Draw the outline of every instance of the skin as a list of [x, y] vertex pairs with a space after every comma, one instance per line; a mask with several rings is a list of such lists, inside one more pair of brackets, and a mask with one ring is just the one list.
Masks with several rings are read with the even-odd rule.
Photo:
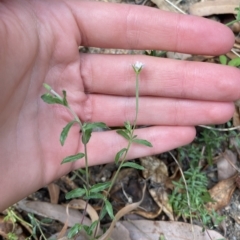
[[[69, 0], [20, 0], [0, 1], [0, 126], [0, 167], [1, 185], [0, 211], [24, 197], [74, 169], [85, 166], [83, 161], [61, 165], [62, 158], [83, 151], [77, 126], [72, 128], [63, 148], [58, 141], [62, 128], [73, 118], [62, 106], [44, 104], [40, 97], [45, 91], [42, 85], [45, 81], [59, 94], [64, 88], [68, 94], [68, 101], [82, 121], [102, 121], [111, 126], [120, 126], [127, 120], [133, 120], [135, 113], [135, 76], [131, 65], [138, 61], [145, 64], [140, 76], [140, 103], [138, 124], [150, 125], [150, 127], [136, 130], [136, 134], [141, 138], [147, 139], [153, 144], [153, 148], [134, 145], [128, 155], [129, 159], [164, 152], [191, 142], [195, 136], [194, 126], [200, 124], [220, 124], [231, 118], [234, 110], [233, 102], [240, 97], [239, 84], [240, 74], [238, 69], [213, 64], [181, 61], [143, 56], [124, 56], [79, 54], [77, 46], [90, 46], [106, 48], [145, 49], [157, 49], [199, 54], [216, 55], [228, 52], [233, 45], [234, 37], [228, 28], [218, 23], [193, 16], [185, 16], [140, 6], [121, 5]], [[113, 161], [116, 152], [126, 146], [126, 141], [113, 131], [93, 133], [88, 146], [89, 156], [89, 165], [103, 164]]]

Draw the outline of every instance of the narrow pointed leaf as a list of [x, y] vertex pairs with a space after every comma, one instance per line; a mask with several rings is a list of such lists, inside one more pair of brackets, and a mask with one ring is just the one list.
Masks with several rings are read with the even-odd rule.
[[136, 163], [130, 162], [125, 162], [127, 163], [123, 163], [122, 167], [127, 167], [134, 168], [140, 170], [144, 170], [144, 167]]
[[66, 98], [67, 96], [67, 94], [65, 90], [62, 91], [63, 95], [63, 104], [64, 106], [68, 106], [68, 103]]
[[127, 150], [128, 149], [124, 148], [122, 149], [116, 154], [115, 158], [115, 162], [117, 165], [122, 156]]
[[83, 124], [83, 128], [84, 130], [93, 129], [91, 130], [98, 128], [100, 128], [105, 129], [109, 127], [104, 123], [102, 122], [94, 122], [92, 123], [85, 123]]
[[142, 139], [133, 139], [133, 142], [143, 145], [150, 147], [153, 147], [151, 143], [149, 141]]
[[91, 137], [92, 131], [92, 129], [88, 129], [84, 131], [84, 134], [82, 134], [82, 142], [83, 144], [87, 144], [89, 141]]
[[237, 14], [236, 19], [239, 20], [240, 20], [240, 7], [238, 7], [233, 10], [237, 11]]
[[63, 146], [67, 137], [68, 133], [70, 129], [73, 125], [74, 123], [78, 123], [76, 121], [72, 121], [68, 123], [63, 129], [60, 136], [60, 142], [62, 146]]
[[44, 102], [50, 104], [59, 104], [64, 105], [63, 102], [63, 100], [59, 99], [60, 98], [54, 96], [49, 93], [45, 93], [47, 94], [43, 94], [41, 97]]
[[63, 162], [62, 160], [61, 164], [71, 162], [73, 162], [80, 159], [84, 157], [86, 155], [83, 153], [77, 153], [79, 154], [69, 156], [63, 159]]
[[75, 189], [67, 193], [65, 196], [66, 199], [69, 199], [81, 197], [85, 195], [86, 195], [86, 190], [83, 188], [78, 188], [76, 189]]
[[124, 121], [124, 125], [126, 129], [130, 132], [132, 131], [132, 127], [129, 121], [125, 122]]
[[102, 220], [105, 216], [107, 214], [106, 205], [104, 205], [104, 206], [100, 212], [99, 219]]
[[87, 196], [84, 197], [84, 199], [101, 199], [105, 200], [106, 197], [102, 194], [98, 193], [95, 193], [91, 194]]
[[125, 130], [121, 129], [119, 130], [116, 131], [116, 132], [123, 137], [128, 140], [130, 140], [130, 138], [128, 134]]
[[106, 182], [102, 183], [99, 183], [92, 186], [90, 190], [90, 193], [95, 193], [100, 192], [110, 187], [111, 183], [112, 182]]
[[112, 219], [114, 219], [113, 209], [111, 204], [107, 199], [105, 202], [106, 210], [109, 215], [111, 218]]
[[72, 227], [71, 227], [67, 235], [68, 239], [71, 239], [79, 233], [79, 231], [81, 231], [83, 227], [83, 226], [78, 223], [77, 223]]
[[93, 222], [88, 228], [86, 232], [87, 232], [89, 236], [91, 236], [93, 232], [93, 230], [97, 227], [98, 223], [97, 219], [96, 221]]

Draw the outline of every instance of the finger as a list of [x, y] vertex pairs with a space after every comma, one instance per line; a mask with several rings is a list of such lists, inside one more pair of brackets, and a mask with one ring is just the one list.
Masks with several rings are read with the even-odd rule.
[[75, 16], [81, 35], [81, 45], [90, 46], [113, 48], [142, 49], [154, 49], [169, 50], [183, 52], [190, 52], [198, 54], [219, 54], [228, 51], [234, 43], [234, 38], [232, 32], [226, 27], [216, 22], [193, 16], [188, 16], [159, 10], [154, 8], [139, 6], [113, 4], [83, 1], [68, 1], [67, 3]]
[[[232, 116], [234, 111], [234, 107], [233, 103], [225, 102], [220, 102], [194, 101], [177, 99], [146, 97], [140, 97], [139, 101], [138, 124], [143, 125], [182, 125], [189, 126], [205, 124], [219, 124], [228, 121]], [[135, 118], [136, 104], [136, 99], [133, 97], [117, 97], [89, 94], [89, 100], [90, 104], [84, 112], [84, 116], [91, 116], [91, 119], [83, 119], [90, 122], [100, 121], [104, 122], [109, 126], [121, 126], [126, 121], [133, 122]], [[90, 114], [85, 114], [89, 112]]]
[[96, 93], [129, 96], [135, 95], [135, 90], [136, 86], [135, 79], [135, 74], [131, 66], [137, 61], [141, 61], [144, 65], [140, 77], [140, 95], [182, 98], [217, 101], [234, 101], [240, 98], [239, 84], [240, 82], [240, 73], [239, 69], [215, 64], [194, 62], [181, 61], [168, 59], [156, 58], [145, 56], [108, 56], [84, 54], [81, 57], [81, 70], [84, 83], [87, 92]]
[[[149, 155], [157, 154], [163, 152], [185, 145], [189, 143], [194, 139], [195, 135], [195, 129], [191, 127], [164, 127], [156, 126], [142, 129], [138, 129], [134, 132], [139, 138], [148, 140], [152, 143], [153, 147], [148, 147], [141, 145], [137, 144], [133, 144], [127, 157], [127, 159], [132, 159]], [[114, 131], [107, 132], [94, 132], [88, 144], [88, 155], [89, 165], [95, 165], [113, 162], [115, 157], [116, 153], [127, 146], [127, 141], [123, 137], [119, 135]], [[81, 167], [84, 167], [84, 162], [78, 160], [73, 166], [74, 169]], [[81, 148], [80, 152], [84, 150]]]

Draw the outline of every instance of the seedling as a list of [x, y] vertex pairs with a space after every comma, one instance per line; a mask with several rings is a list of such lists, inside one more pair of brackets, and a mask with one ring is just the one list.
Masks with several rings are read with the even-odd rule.
[[239, 67], [240, 65], [240, 57], [235, 58], [231, 60], [228, 59], [225, 55], [221, 55], [219, 58], [219, 60], [222, 65], [226, 65], [230, 66]]

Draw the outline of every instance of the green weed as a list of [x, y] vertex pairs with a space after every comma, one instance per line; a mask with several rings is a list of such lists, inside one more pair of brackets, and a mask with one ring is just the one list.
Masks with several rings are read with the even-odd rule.
[[[78, 188], [71, 191], [66, 194], [66, 199], [80, 198], [80, 197], [88, 201], [91, 199], [100, 199], [102, 202], [102, 206], [100, 214], [100, 220], [107, 214], [108, 214], [112, 220], [114, 217], [113, 208], [107, 197], [116, 180], [118, 174], [122, 167], [129, 167], [143, 170], [143, 167], [135, 163], [129, 162], [125, 162], [128, 153], [132, 144], [135, 143], [143, 145], [148, 147], [152, 147], [152, 144], [146, 140], [138, 138], [134, 133], [137, 125], [137, 121], [139, 104], [139, 76], [143, 67], [143, 63], [137, 62], [132, 66], [136, 76], [135, 98], [136, 102], [135, 118], [132, 124], [128, 121], [124, 123], [124, 128], [115, 131], [120, 135], [127, 140], [127, 146], [116, 153], [115, 159], [115, 163], [119, 165], [119, 166], [111, 181], [97, 184], [91, 186], [89, 182], [88, 156], [87, 145], [95, 128], [102, 128], [108, 129], [107, 124], [100, 122], [82, 122], [78, 117], [69, 104], [67, 100], [67, 93], [64, 89], [61, 96], [53, 90], [50, 86], [45, 83], [44, 86], [47, 91], [48, 92], [41, 96], [43, 101], [49, 104], [59, 104], [67, 108], [73, 117], [73, 120], [68, 123], [63, 129], [60, 135], [60, 144], [63, 146], [70, 130], [73, 125], [77, 124], [79, 127], [82, 134], [81, 139], [84, 146], [84, 152], [80, 152], [63, 159], [62, 164], [64, 164], [84, 158], [85, 160], [85, 169], [84, 173], [86, 180], [84, 180], [85, 184], [83, 188]], [[99, 221], [91, 223], [91, 226], [86, 226], [80, 223], [73, 226], [68, 233], [68, 238], [76, 237], [82, 229], [90, 236], [97, 234], [93, 231], [97, 228]], [[102, 194], [104, 190], [105, 194]]]

